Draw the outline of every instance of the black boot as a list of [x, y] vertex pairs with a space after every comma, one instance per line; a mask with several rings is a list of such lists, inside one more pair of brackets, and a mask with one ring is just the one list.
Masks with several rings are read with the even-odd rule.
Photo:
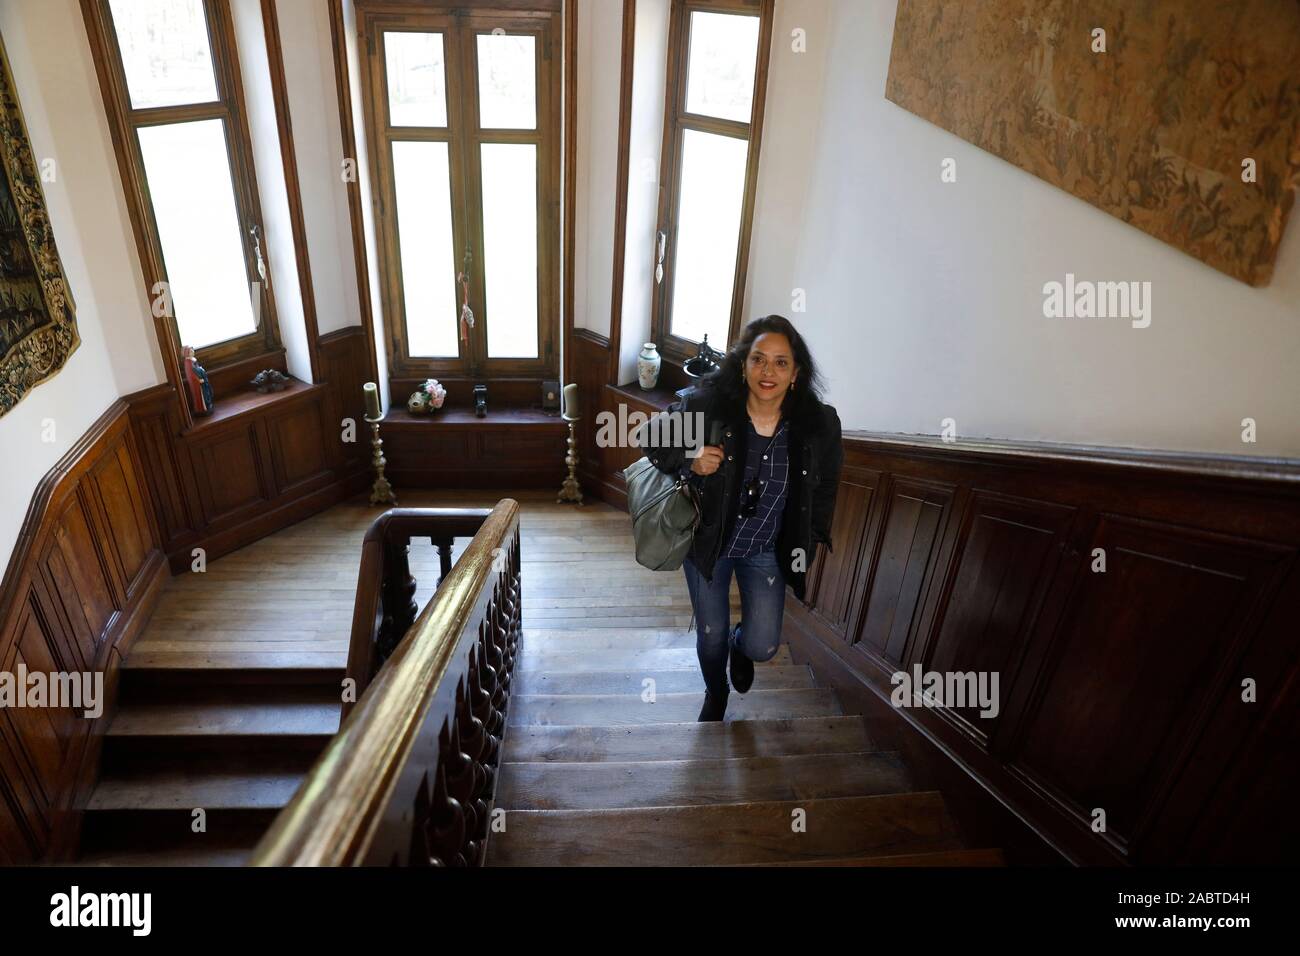
[[[742, 694], [748, 691], [752, 685], [754, 678], [754, 662], [746, 656], [740, 648], [733, 643], [730, 647], [729, 654], [731, 686], [738, 692]], [[733, 635], [733, 639], [740, 629], [740, 624], [738, 624]]]
[[704, 703], [697, 720], [701, 722], [708, 721], [723, 721], [727, 703], [728, 695], [724, 695], [720, 698], [715, 698], [707, 690]]

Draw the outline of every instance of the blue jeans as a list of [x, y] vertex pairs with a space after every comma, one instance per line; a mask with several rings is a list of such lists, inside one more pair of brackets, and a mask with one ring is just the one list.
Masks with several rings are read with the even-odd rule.
[[[774, 549], [745, 558], [719, 558], [714, 566], [712, 581], [708, 581], [688, 557], [683, 566], [696, 619], [697, 653], [706, 686], [713, 697], [720, 698], [729, 693], [727, 670], [729, 651], [733, 644], [753, 661], [767, 661], [775, 655], [779, 647], [786, 590], [786, 583]], [[736, 577], [741, 597], [741, 615], [743, 623], [733, 638], [729, 620], [729, 592], [733, 571]]]

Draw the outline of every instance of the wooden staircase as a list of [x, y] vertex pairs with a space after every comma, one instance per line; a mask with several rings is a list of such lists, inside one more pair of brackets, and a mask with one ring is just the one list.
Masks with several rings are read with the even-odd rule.
[[[756, 668], [754, 687], [745, 696], [732, 692], [725, 723], [697, 723], [703, 695], [686, 590], [681, 574], [656, 574], [635, 565], [626, 514], [595, 502], [580, 508], [557, 506], [549, 496], [520, 497], [522, 621], [496, 780], [495, 807], [505, 810], [505, 828], [488, 839], [488, 865], [1001, 865], [1000, 850], [968, 846], [939, 792], [920, 786], [890, 740], [876, 739], [863, 718], [844, 714], [834, 690], [818, 685], [810, 668], [792, 662], [787, 648]], [[118, 711], [106, 733], [100, 777], [83, 817], [80, 864], [239, 865], [246, 862], [338, 729], [361, 537], [376, 512], [352, 501], [214, 563], [206, 573], [172, 580], [152, 622], [122, 667]], [[411, 542], [410, 564], [421, 606], [430, 599], [440, 560], [428, 543]], [[490, 504], [498, 496], [466, 494], [456, 504]], [[203, 810], [205, 831], [195, 832], [197, 809]]]
[[[216, 668], [177, 654], [159, 662], [146, 651], [123, 667], [120, 708], [106, 734], [100, 778], [82, 820], [81, 865], [241, 865], [339, 727], [341, 668], [311, 666], [312, 662], [229, 657]], [[196, 808], [204, 810], [203, 831], [195, 832]]]
[[[785, 647], [771, 661], [757, 665], [754, 686], [746, 695], [731, 694], [725, 723], [696, 723], [703, 692], [691, 632], [682, 629], [671, 645], [642, 650], [629, 638], [624, 648], [600, 646], [614, 636], [603, 629], [524, 633], [521, 671], [512, 697], [496, 804], [505, 810], [505, 829], [489, 841], [488, 865], [1001, 865], [999, 850], [967, 848], [939, 793], [916, 788], [900, 755], [873, 742], [863, 718], [843, 715], [834, 691], [817, 686], [809, 667], [793, 664]], [[641, 696], [646, 678], [653, 679], [654, 699]]]

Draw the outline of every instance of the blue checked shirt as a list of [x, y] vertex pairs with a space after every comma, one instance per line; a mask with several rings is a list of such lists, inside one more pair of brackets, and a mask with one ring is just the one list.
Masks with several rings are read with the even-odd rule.
[[767, 437], [759, 435], [751, 422], [747, 423], [747, 460], [741, 486], [756, 476], [763, 485], [755, 514], [751, 517], [738, 517], [728, 544], [720, 556], [727, 558], [749, 557], [774, 548], [786, 501], [788, 484], [788, 447], [787, 422], [782, 418], [773, 436]]

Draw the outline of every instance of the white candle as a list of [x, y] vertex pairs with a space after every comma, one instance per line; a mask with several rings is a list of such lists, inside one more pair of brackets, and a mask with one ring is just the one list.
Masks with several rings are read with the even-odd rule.
[[578, 387], [576, 383], [565, 385], [563, 392], [564, 396], [564, 416], [568, 418], [579, 418]]
[[378, 419], [382, 417], [382, 413], [380, 405], [380, 398], [376, 382], [368, 382], [364, 384], [363, 389], [365, 399], [366, 417], [370, 419]]

